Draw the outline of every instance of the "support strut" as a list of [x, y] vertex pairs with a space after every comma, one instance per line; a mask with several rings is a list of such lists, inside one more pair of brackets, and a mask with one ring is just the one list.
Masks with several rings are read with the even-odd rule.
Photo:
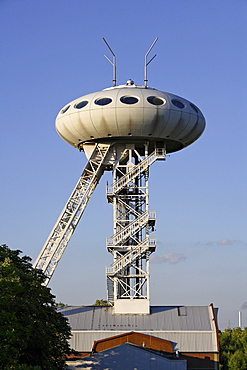
[[112, 304], [114, 304], [114, 313], [149, 313], [150, 300], [149, 285], [149, 255], [156, 250], [155, 239], [148, 236], [154, 227], [156, 218], [155, 211], [149, 211], [148, 192], [148, 182], [149, 166], [158, 159], [165, 159], [165, 148], [156, 148], [152, 154], [148, 155], [148, 144], [144, 143], [142, 148], [136, 146], [132, 144], [128, 145], [120, 158], [113, 168], [113, 184], [107, 187], [107, 194], [108, 202], [113, 203], [113, 224], [114, 234], [111, 238], [107, 238], [107, 250], [113, 254], [114, 261], [112, 265], [106, 267], [108, 297], [108, 301]]
[[105, 144], [95, 144], [91, 155], [73, 191], [59, 217], [40, 253], [33, 265], [34, 268], [41, 269], [47, 277], [44, 285], [47, 285], [55, 270], [57, 265], [61, 258], [78, 223], [104, 171], [104, 161], [111, 145]]

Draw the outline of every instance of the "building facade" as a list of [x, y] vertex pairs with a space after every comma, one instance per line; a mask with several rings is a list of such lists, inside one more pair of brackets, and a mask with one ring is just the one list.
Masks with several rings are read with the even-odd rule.
[[[71, 346], [74, 351], [85, 354], [92, 354], [93, 349], [92, 344], [96, 341], [101, 341], [102, 350], [119, 345], [115, 338], [131, 332], [139, 333], [166, 341], [171, 343], [173, 353], [177, 355], [179, 359], [187, 361], [187, 370], [206, 369], [218, 370], [219, 360], [219, 349], [217, 319], [217, 311], [212, 304], [208, 306], [150, 306], [150, 314], [114, 314], [114, 307], [96, 306], [72, 306], [58, 308], [62, 314], [68, 318], [72, 331]], [[110, 347], [106, 344], [111, 342]], [[166, 351], [161, 351], [165, 354]]]

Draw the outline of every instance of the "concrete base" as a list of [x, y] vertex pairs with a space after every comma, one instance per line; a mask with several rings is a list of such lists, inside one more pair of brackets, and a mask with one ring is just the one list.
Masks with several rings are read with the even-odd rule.
[[150, 300], [148, 299], [119, 299], [114, 301], [114, 314], [150, 314]]

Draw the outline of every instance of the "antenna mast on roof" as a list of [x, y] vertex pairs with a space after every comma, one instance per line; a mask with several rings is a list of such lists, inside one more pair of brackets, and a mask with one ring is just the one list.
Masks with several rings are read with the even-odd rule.
[[111, 61], [105, 54], [104, 57], [112, 64], [113, 68], [113, 86], [116, 86], [116, 57], [114, 53], [109, 45], [105, 39], [104, 37], [103, 40], [107, 46], [113, 56], [113, 61]]
[[148, 55], [155, 44], [157, 42], [158, 38], [158, 36], [154, 41], [150, 47], [148, 51], [145, 55], [144, 66], [144, 85], [146, 89], [147, 87], [147, 67], [156, 56], [156, 54], [150, 59], [151, 60], [147, 62], [147, 59]]

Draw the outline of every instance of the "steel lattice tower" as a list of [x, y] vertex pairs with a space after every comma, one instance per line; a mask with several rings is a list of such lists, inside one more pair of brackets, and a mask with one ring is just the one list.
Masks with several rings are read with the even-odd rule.
[[148, 314], [150, 305], [149, 276], [149, 258], [156, 248], [155, 238], [149, 235], [154, 229], [156, 218], [156, 212], [149, 209], [149, 167], [157, 160], [165, 160], [166, 154], [178, 151], [188, 146], [200, 137], [205, 127], [205, 119], [197, 106], [182, 97], [155, 89], [147, 86], [147, 66], [153, 59], [148, 62], [147, 57], [157, 38], [145, 55], [144, 76], [144, 85], [135, 85], [131, 79], [124, 85], [116, 86], [116, 60], [114, 54], [104, 39], [113, 56], [113, 62], [107, 57], [113, 66], [113, 87], [77, 98], [63, 107], [58, 114], [56, 120], [56, 129], [59, 135], [72, 146], [84, 152], [88, 161], [71, 195], [34, 264], [34, 268], [41, 268], [47, 277], [46, 284], [48, 283], [98, 183], [105, 170], [112, 171], [112, 185], [107, 185], [107, 200], [113, 207], [113, 234], [106, 242], [108, 251], [113, 254], [113, 264], [106, 267], [108, 300], [114, 307], [115, 314], [133, 313]]
[[147, 313], [150, 305], [149, 278], [149, 257], [151, 253], [155, 251], [156, 246], [155, 239], [149, 236], [150, 232], [154, 230], [156, 215], [155, 211], [149, 210], [149, 196], [148, 189], [149, 167], [154, 160], [159, 159], [165, 159], [165, 148], [156, 149], [151, 155], [148, 155], [148, 142], [138, 147], [130, 144], [123, 152], [121, 157], [113, 169], [113, 185], [107, 187], [107, 194], [108, 202], [112, 203], [113, 207], [113, 224], [114, 234], [111, 238], [107, 238], [107, 250], [113, 254], [114, 260], [113, 264], [106, 268], [108, 296], [108, 301], [114, 303], [116, 311], [124, 313], [131, 311]]

